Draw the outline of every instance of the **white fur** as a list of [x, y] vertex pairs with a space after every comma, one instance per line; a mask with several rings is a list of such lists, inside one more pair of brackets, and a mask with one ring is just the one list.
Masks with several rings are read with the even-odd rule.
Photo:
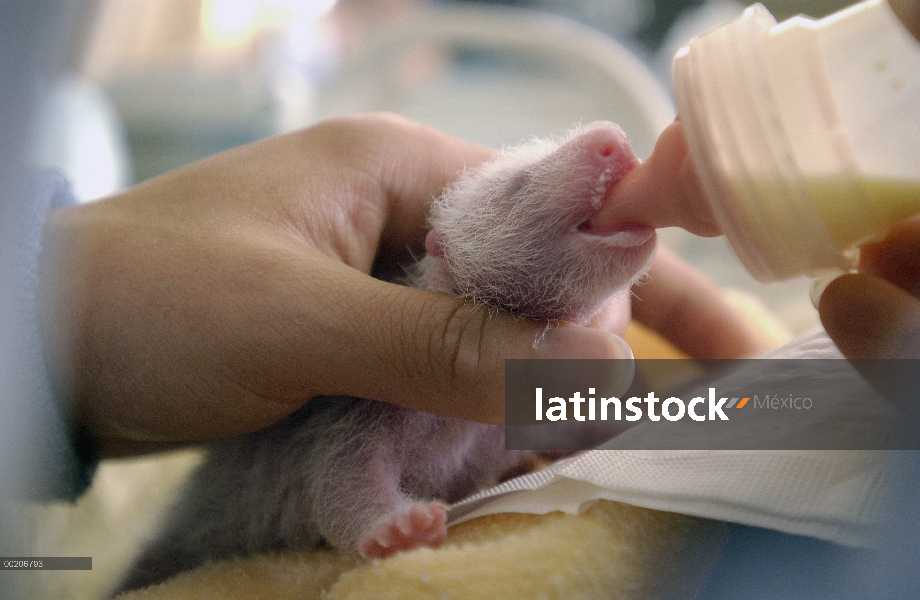
[[[449, 291], [488, 305], [510, 309], [532, 317], [586, 322], [609, 296], [630, 286], [646, 270], [652, 254], [630, 251], [634, 244], [626, 234], [616, 238], [585, 234], [576, 229], [595, 212], [617, 174], [610, 168], [599, 170], [587, 164], [577, 141], [590, 131], [615, 127], [607, 122], [577, 128], [554, 140], [537, 139], [503, 151], [498, 159], [465, 174], [434, 203], [430, 224], [438, 232], [447, 276], [422, 275], [419, 281], [426, 285], [452, 283]], [[422, 274], [436, 266], [429, 261], [421, 265]]]

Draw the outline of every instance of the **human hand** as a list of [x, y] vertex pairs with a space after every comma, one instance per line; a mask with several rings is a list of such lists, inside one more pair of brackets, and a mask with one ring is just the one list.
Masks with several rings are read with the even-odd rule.
[[110, 199], [53, 213], [46, 224], [42, 271], [47, 354], [53, 372], [75, 400], [75, 415], [94, 454], [104, 456], [159, 449], [178, 443], [254, 431], [284, 417], [318, 394], [344, 394], [382, 400], [416, 409], [496, 423], [503, 419], [504, 358], [611, 358], [624, 356], [619, 340], [600, 331], [575, 327], [554, 327], [536, 344], [546, 324], [478, 309], [463, 300], [386, 283], [368, 274], [393, 273], [413, 254], [422, 254], [429, 201], [464, 169], [492, 157], [492, 151], [395, 117], [368, 116], [333, 120], [307, 130], [234, 149], [151, 180]]

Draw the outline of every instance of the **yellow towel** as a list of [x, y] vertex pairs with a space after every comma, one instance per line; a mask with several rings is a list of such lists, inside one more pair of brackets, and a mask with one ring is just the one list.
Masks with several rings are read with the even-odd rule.
[[119, 600], [207, 600], [248, 598], [350, 600], [374, 598], [379, 600], [533, 598], [586, 599], [631, 599], [691, 597], [705, 578], [723, 540], [725, 526], [719, 522], [646, 509], [603, 500], [577, 516], [562, 513], [490, 515], [451, 527], [445, 546], [437, 550], [419, 549], [378, 561], [364, 562], [329, 551], [290, 552], [214, 563], [176, 577], [160, 585], [120, 596]]

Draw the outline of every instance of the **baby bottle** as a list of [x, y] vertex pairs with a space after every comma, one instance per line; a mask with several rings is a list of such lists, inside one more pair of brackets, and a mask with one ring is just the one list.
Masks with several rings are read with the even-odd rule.
[[892, 223], [920, 211], [920, 43], [911, 36], [884, 0], [867, 0], [818, 21], [799, 16], [778, 24], [765, 7], [756, 3], [735, 20], [695, 38], [676, 55], [674, 66], [675, 92], [688, 147], [713, 212], [729, 242], [750, 273], [763, 282], [782, 280], [800, 274], [819, 275], [825, 271], [852, 268], [858, 246], [883, 236]]

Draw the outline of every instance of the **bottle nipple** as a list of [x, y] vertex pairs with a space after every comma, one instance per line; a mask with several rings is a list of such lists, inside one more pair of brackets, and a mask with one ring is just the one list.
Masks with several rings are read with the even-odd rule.
[[617, 225], [632, 223], [656, 228], [677, 226], [697, 235], [708, 237], [722, 235], [689, 156], [681, 121], [677, 119], [661, 133], [651, 155], [643, 162], [634, 168], [613, 188], [601, 207], [591, 220], [593, 227], [615, 229]]

